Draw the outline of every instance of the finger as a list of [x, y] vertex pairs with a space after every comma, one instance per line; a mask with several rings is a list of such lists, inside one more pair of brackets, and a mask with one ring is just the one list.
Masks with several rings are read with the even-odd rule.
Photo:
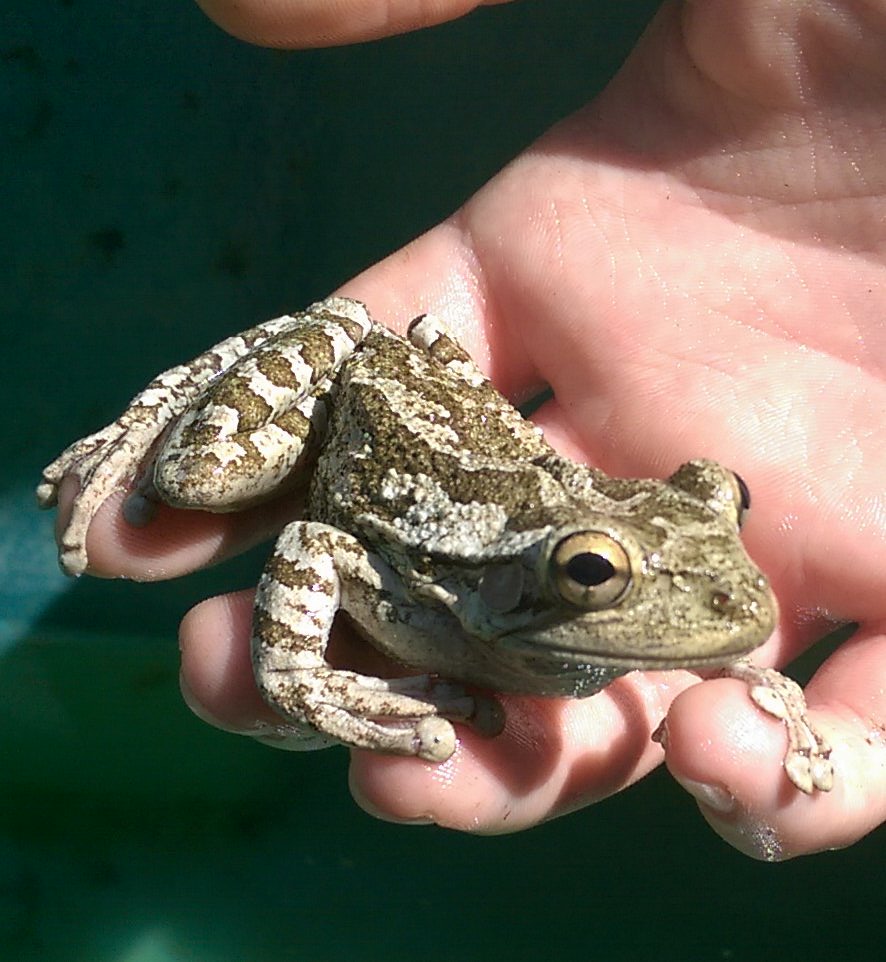
[[[143, 526], [134, 526], [126, 520], [123, 509], [128, 492], [118, 491], [106, 500], [90, 524], [86, 541], [89, 574], [100, 577], [122, 577], [140, 581], [164, 580], [174, 578], [241, 553], [254, 545], [270, 538], [296, 514], [299, 502], [281, 499], [231, 515], [173, 509], [161, 503], [155, 506], [150, 522]], [[77, 479], [68, 478], [61, 486], [56, 524], [57, 538], [61, 538], [77, 488]]]
[[810, 719], [831, 744], [836, 780], [832, 791], [805, 796], [792, 787], [780, 766], [787, 742], [782, 725], [754, 708], [743, 685], [731, 680], [710, 681], [690, 689], [676, 699], [668, 716], [667, 765], [674, 776], [696, 799], [705, 818], [724, 839], [744, 853], [771, 862], [826, 849], [841, 848], [852, 844], [886, 819], [886, 699], [881, 679], [886, 675], [886, 636], [882, 627], [861, 631], [831, 657], [806, 688]]
[[182, 621], [179, 632], [181, 655], [180, 681], [183, 697], [190, 708], [203, 720], [226, 731], [248, 734], [262, 729], [273, 721], [273, 715], [264, 703], [254, 683], [248, 639], [250, 634], [254, 590], [250, 589], [208, 599], [191, 609]]
[[421, 0], [341, 0], [333, 4], [325, 0], [196, 0], [204, 12], [220, 26], [232, 34], [248, 42], [274, 47], [293, 48], [336, 45], [368, 40], [402, 33], [430, 26], [460, 17], [479, 6], [507, 2], [507, 0], [439, 0], [430, 4]]
[[[494, 833], [516, 831], [610, 795], [641, 777], [661, 761], [662, 751], [650, 738], [674, 696], [698, 680], [686, 672], [632, 673], [589, 700], [545, 699], [511, 696], [503, 697], [507, 721], [504, 733], [490, 740], [459, 724], [459, 745], [455, 755], [442, 765], [362, 751], [352, 752], [351, 787], [356, 799], [365, 809], [382, 818], [403, 822], [427, 821], [468, 831]], [[251, 735], [275, 747], [289, 747], [273, 729], [283, 720], [264, 704], [254, 683], [248, 643], [253, 592], [247, 591], [206, 600], [188, 613], [181, 625], [182, 688], [186, 701], [199, 717], [224, 730]], [[391, 672], [372, 647], [347, 632], [335, 632], [329, 659], [338, 666], [390, 676]]]
[[505, 731], [494, 739], [484, 739], [468, 729], [459, 728], [460, 745], [454, 757], [436, 767], [417, 760], [380, 756], [358, 750], [352, 753], [350, 784], [355, 800], [372, 815], [400, 823], [432, 823], [462, 831], [486, 834], [515, 832], [598, 801], [637, 781], [660, 762], [662, 753], [650, 737], [672, 696], [698, 680], [685, 672], [636, 674], [620, 679], [593, 697], [579, 700], [500, 696], [507, 716]]

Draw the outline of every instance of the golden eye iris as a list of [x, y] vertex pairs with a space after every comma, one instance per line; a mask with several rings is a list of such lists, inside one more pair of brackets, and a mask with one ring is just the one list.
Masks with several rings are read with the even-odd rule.
[[560, 596], [569, 603], [591, 610], [597, 610], [611, 606], [623, 596], [631, 584], [632, 576], [630, 560], [623, 546], [609, 535], [595, 531], [584, 531], [567, 536], [556, 547], [551, 557], [550, 570], [553, 585]]

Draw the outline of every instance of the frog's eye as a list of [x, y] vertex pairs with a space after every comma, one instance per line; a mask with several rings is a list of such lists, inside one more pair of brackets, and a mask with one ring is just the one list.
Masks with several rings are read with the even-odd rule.
[[669, 484], [687, 493], [716, 513], [723, 515], [740, 529], [751, 504], [751, 498], [748, 486], [739, 475], [716, 462], [705, 459], [697, 459], [683, 464], [668, 479]]
[[736, 473], [732, 471], [736, 492], [736, 499], [738, 527], [740, 529], [751, 506], [751, 497], [749, 489], [742, 477]]
[[567, 536], [556, 547], [551, 558], [551, 572], [552, 582], [559, 595], [567, 602], [592, 610], [600, 609], [610, 606], [620, 599], [631, 584], [632, 576], [630, 560], [623, 546], [609, 535], [595, 531], [584, 531]]

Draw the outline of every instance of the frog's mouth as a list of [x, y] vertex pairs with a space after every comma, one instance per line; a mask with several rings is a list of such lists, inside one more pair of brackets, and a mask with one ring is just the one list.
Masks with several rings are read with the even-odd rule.
[[619, 669], [619, 674], [635, 670], [665, 670], [683, 668], [690, 670], [718, 668], [729, 664], [758, 647], [763, 642], [732, 639], [731, 643], [710, 654], [688, 654], [677, 649], [624, 653], [611, 650], [599, 650], [592, 647], [574, 648], [548, 645], [521, 638], [502, 638], [497, 642], [500, 652], [518, 656], [532, 671], [548, 675], [553, 674], [576, 675], [599, 668], [606, 669]]

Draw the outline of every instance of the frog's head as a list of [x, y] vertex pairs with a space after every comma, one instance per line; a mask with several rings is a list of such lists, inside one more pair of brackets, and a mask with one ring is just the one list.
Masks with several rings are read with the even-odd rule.
[[[532, 576], [523, 580], [520, 604], [498, 622], [503, 629], [494, 642], [499, 657], [530, 674], [571, 676], [589, 668], [612, 669], [613, 674], [634, 669], [713, 666], [729, 662], [761, 645], [773, 631], [778, 609], [767, 580], [749, 558], [738, 534], [751, 498], [738, 476], [712, 461], [698, 460], [686, 463], [665, 481], [623, 482], [623, 497], [617, 488], [605, 512], [578, 510], [568, 521], [551, 525], [537, 549]], [[502, 607], [493, 572], [487, 572], [485, 593]]]

